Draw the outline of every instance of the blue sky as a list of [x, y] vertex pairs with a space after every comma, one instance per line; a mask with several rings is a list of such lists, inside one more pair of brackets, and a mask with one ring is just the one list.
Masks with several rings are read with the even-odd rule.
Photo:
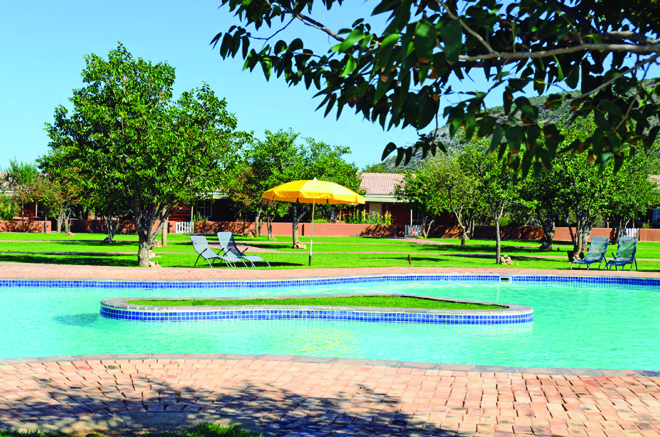
[[[94, 53], [104, 56], [121, 41], [134, 56], [155, 62], [166, 61], [176, 68], [175, 94], [208, 82], [218, 96], [226, 96], [229, 110], [237, 115], [240, 130], [253, 130], [258, 137], [263, 137], [264, 131], [290, 127], [306, 136], [330, 143], [349, 146], [353, 152], [349, 158], [361, 167], [368, 163], [379, 161], [385, 144], [390, 141], [400, 144], [411, 144], [416, 138], [416, 131], [396, 129], [387, 132], [345, 109], [338, 122], [333, 115], [324, 119], [322, 111], [314, 112], [321, 100], [313, 99], [314, 91], [287, 87], [284, 81], [272, 78], [268, 83], [260, 70], [252, 72], [242, 70], [242, 59], [223, 60], [209, 44], [215, 34], [228, 28], [235, 21], [227, 8], [218, 9], [219, 1], [104, 1], [58, 1], [4, 2], [0, 22], [0, 38], [3, 42], [0, 75], [0, 169], [6, 168], [11, 157], [30, 162], [47, 152], [48, 139], [44, 131], [44, 123], [52, 121], [55, 106], [67, 103], [73, 89], [82, 87], [80, 73], [84, 67], [84, 55]], [[292, 28], [291, 32], [302, 32], [324, 44], [327, 39], [308, 28]], [[359, 14], [362, 7], [367, 15], [372, 9], [357, 5], [350, 13]], [[341, 15], [326, 17], [339, 27]]]
[[[48, 152], [48, 140], [43, 123], [52, 121], [55, 106], [67, 103], [73, 89], [82, 87], [80, 73], [84, 67], [84, 55], [94, 53], [104, 56], [121, 41], [133, 55], [154, 62], [166, 61], [176, 69], [175, 95], [207, 82], [218, 95], [227, 98], [229, 110], [237, 115], [240, 129], [251, 131], [261, 138], [266, 130], [291, 129], [321, 141], [349, 146], [353, 154], [348, 158], [360, 167], [379, 161], [385, 145], [392, 140], [398, 145], [411, 145], [417, 138], [416, 130], [395, 128], [387, 132], [346, 108], [337, 122], [333, 114], [324, 119], [322, 111], [315, 111], [321, 99], [313, 99], [314, 91], [302, 87], [288, 88], [284, 81], [276, 78], [266, 81], [260, 69], [251, 72], [242, 70], [243, 61], [239, 59], [223, 60], [209, 44], [214, 36], [237, 22], [227, 8], [218, 8], [220, 0], [157, 1], [153, 0], [117, 0], [110, 2], [82, 0], [53, 1], [36, 0], [28, 2], [3, 2], [3, 12], [0, 16], [0, 40], [4, 42], [0, 60], [0, 170], [7, 168], [10, 157], [29, 162]], [[342, 10], [313, 16], [335, 31], [361, 16], [369, 16], [374, 2], [349, 2]], [[325, 48], [334, 43], [324, 34], [301, 25], [288, 27], [281, 37], [300, 36], [316, 48]], [[485, 82], [467, 80], [453, 85], [454, 89], [472, 90], [485, 88]], [[501, 104], [501, 98], [494, 94], [487, 103], [492, 106]]]

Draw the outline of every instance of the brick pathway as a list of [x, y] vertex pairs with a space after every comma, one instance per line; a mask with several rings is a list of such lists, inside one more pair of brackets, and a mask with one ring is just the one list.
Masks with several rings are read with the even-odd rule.
[[618, 371], [612, 376], [557, 375], [451, 370], [451, 366], [359, 360], [338, 360], [280, 356], [219, 356], [211, 358], [160, 355], [123, 359], [119, 357], [71, 357], [72, 361], [28, 362], [0, 366], [0, 421], [5, 427], [55, 429], [67, 432], [140, 424], [189, 424], [197, 420], [239, 423], [273, 436], [318, 436], [341, 435], [378, 436], [465, 436], [553, 435], [562, 436], [660, 436], [660, 378]]
[[[143, 427], [160, 429], [202, 421], [236, 422], [261, 431], [268, 436], [325, 436], [329, 435], [420, 436], [433, 435], [456, 436], [478, 435], [483, 436], [539, 435], [550, 436], [660, 436], [660, 372], [606, 371], [567, 369], [529, 369], [285, 356], [165, 355], [54, 357], [46, 359], [0, 360], [0, 428], [57, 430], [66, 432]], [[660, 277], [658, 273], [583, 271], [554, 271], [511, 269], [455, 269], [419, 268], [262, 270], [240, 269], [157, 269], [0, 263], [0, 278], [18, 278], [146, 280], [221, 280], [380, 274], [473, 273], [530, 274]]]
[[[284, 270], [270, 269], [234, 268], [218, 267], [211, 269], [206, 266], [194, 268], [138, 268], [134, 267], [57, 265], [24, 263], [0, 263], [0, 279], [97, 279], [122, 280], [169, 281], [242, 280], [257, 280], [291, 278], [311, 278], [316, 277], [401, 274], [488, 274], [511, 275], [539, 275], [633, 277], [660, 278], [660, 272], [613, 271], [595, 270], [569, 270], [569, 265], [563, 270], [520, 269], [510, 268], [451, 268], [417, 267], [357, 268], [328, 268], [324, 269], [308, 268], [288, 269]], [[490, 265], [491, 261], [485, 261], [484, 265]]]

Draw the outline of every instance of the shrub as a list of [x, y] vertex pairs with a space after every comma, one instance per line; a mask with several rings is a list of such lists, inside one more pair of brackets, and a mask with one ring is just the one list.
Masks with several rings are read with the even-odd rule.
[[0, 195], [0, 220], [11, 220], [20, 213], [19, 207], [13, 200], [10, 196], [4, 195]]

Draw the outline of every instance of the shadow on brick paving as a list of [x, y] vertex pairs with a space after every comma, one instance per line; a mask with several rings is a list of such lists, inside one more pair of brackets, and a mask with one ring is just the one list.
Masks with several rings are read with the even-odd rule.
[[[228, 425], [237, 423], [246, 429], [262, 432], [264, 436], [308, 436], [313, 437], [336, 436], [459, 436], [468, 434], [442, 429], [415, 416], [401, 412], [399, 399], [359, 385], [357, 394], [350, 397], [343, 393], [333, 397], [304, 396], [269, 384], [259, 384], [237, 381], [237, 385], [210, 390], [201, 386], [180, 385], [174, 386], [165, 379], [149, 375], [132, 375], [130, 386], [125, 390], [115, 384], [102, 384], [98, 381], [63, 384], [48, 378], [34, 378], [38, 385], [34, 390], [22, 391], [23, 396], [11, 396], [12, 389], [8, 388], [0, 392], [0, 429], [39, 430], [75, 435], [98, 431], [110, 436], [138, 435], [146, 431], [161, 432], [208, 422]], [[349, 413], [345, 407], [349, 404], [360, 407], [360, 413]]]

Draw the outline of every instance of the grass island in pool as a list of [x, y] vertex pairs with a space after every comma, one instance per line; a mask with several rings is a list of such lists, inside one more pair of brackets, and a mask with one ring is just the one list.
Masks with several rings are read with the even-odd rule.
[[183, 299], [179, 300], [173, 299], [159, 300], [155, 299], [143, 300], [128, 300], [127, 304], [138, 305], [161, 306], [218, 306], [241, 305], [276, 305], [362, 307], [401, 308], [447, 309], [460, 310], [478, 310], [501, 309], [507, 307], [500, 305], [461, 302], [450, 300], [440, 300], [406, 296], [376, 295], [373, 296], [312, 297], [296, 298], [222, 299]]
[[179, 297], [155, 299], [123, 298], [101, 300], [101, 314], [104, 318], [144, 321], [247, 320], [315, 319], [320, 320], [348, 320], [364, 322], [392, 322], [458, 324], [501, 324], [533, 322], [533, 311], [530, 307], [497, 303], [455, 300], [427, 296], [386, 294], [367, 294], [363, 295], [344, 295], [286, 296], [263, 298], [211, 298], [205, 297], [187, 298]]

